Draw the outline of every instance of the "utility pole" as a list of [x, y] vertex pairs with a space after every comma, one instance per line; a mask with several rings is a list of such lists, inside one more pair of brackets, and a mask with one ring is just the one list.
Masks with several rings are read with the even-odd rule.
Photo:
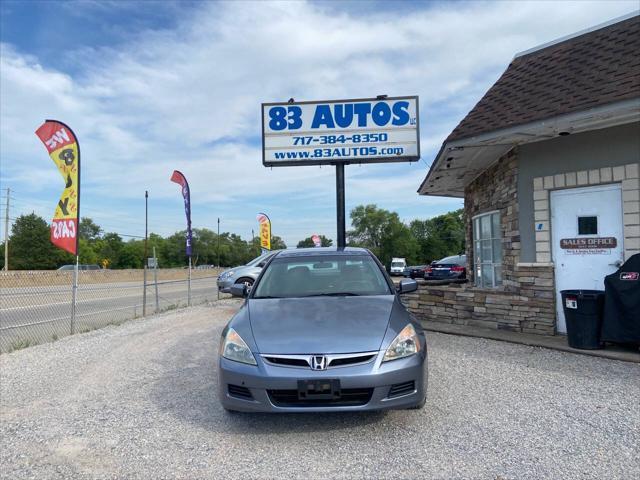
[[3, 270], [8, 272], [8, 239], [9, 217], [10, 195], [10, 188], [7, 188], [6, 193], [6, 199], [5, 222], [5, 232], [4, 255], [4, 265]]
[[145, 228], [144, 251], [143, 281], [144, 285], [143, 292], [143, 317], [145, 317], [146, 313], [147, 275], [148, 251], [147, 239], [148, 235], [148, 191], [145, 190]]

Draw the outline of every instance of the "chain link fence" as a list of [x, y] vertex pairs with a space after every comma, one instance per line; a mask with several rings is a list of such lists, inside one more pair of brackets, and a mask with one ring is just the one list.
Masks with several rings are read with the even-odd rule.
[[75, 299], [75, 310], [73, 299], [73, 271], [20, 271], [0, 272], [0, 353], [7, 352], [60, 338], [75, 333], [82, 333], [143, 316], [216, 300], [218, 296], [216, 280], [219, 270], [214, 268], [192, 270], [190, 280], [188, 269], [148, 269], [145, 292], [143, 270], [113, 270], [79, 271]]

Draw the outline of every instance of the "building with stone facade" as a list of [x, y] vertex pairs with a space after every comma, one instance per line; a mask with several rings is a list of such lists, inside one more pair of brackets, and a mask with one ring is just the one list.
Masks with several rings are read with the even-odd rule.
[[559, 290], [576, 288], [603, 289], [604, 276], [616, 270], [621, 263], [640, 250], [640, 17], [637, 13], [516, 55], [503, 74], [445, 140], [418, 192], [422, 195], [464, 197], [468, 283], [444, 286], [425, 284], [407, 300], [411, 310], [420, 318], [451, 323], [544, 334], [566, 333]]

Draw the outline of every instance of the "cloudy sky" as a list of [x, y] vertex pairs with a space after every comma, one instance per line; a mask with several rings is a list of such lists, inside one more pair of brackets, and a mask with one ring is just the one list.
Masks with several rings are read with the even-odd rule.
[[184, 228], [184, 213], [178, 186], [168, 180], [174, 168], [183, 171], [191, 185], [194, 227], [215, 228], [219, 216], [222, 229], [250, 238], [259, 210], [270, 214], [274, 232], [291, 245], [316, 232], [335, 238], [335, 171], [329, 167], [264, 168], [261, 163], [260, 136], [260, 102], [350, 98], [390, 95], [420, 95], [421, 162], [346, 167], [346, 209], [368, 202], [398, 212], [403, 220], [427, 218], [462, 206], [460, 200], [417, 196], [417, 189], [444, 138], [505, 69], [516, 53], [637, 10], [637, 1], [376, 2], [299, 1], [279, 2], [148, 1], [16, 2], [4, 0], [0, 3], [0, 154], [3, 215], [5, 188], [13, 189], [11, 217], [34, 211], [49, 220], [64, 184], [34, 131], [48, 117], [69, 123], [79, 138], [82, 151], [82, 216], [90, 216], [106, 230], [131, 235], [144, 234], [144, 190], [149, 190], [149, 230], [165, 235]]

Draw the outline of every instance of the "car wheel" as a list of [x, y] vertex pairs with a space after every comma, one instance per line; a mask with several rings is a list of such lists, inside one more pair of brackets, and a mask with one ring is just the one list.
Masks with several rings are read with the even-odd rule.
[[247, 288], [252, 287], [254, 280], [250, 278], [240, 278], [236, 283], [244, 284]]
[[421, 409], [425, 406], [426, 402], [426, 394], [425, 396], [419, 403], [414, 406], [407, 408], [410, 410], [417, 410]]

